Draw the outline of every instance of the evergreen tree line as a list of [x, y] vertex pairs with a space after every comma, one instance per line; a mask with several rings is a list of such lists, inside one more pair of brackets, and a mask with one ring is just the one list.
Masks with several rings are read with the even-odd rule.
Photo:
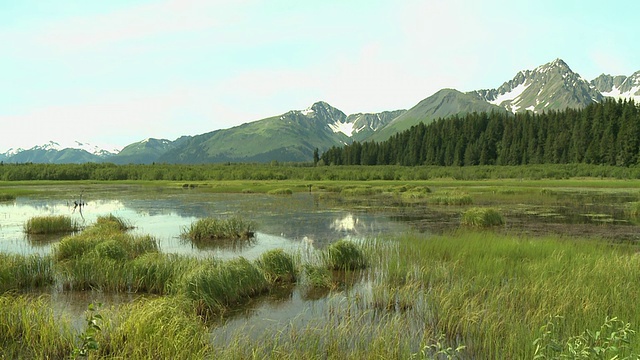
[[561, 111], [550, 111], [539, 114], [529, 112], [512, 115], [504, 113], [474, 113], [437, 120], [427, 125], [421, 123], [382, 142], [357, 142], [341, 147], [333, 147], [322, 154], [321, 159], [326, 165], [398, 165], [409, 166], [426, 165], [449, 166], [499, 165], [557, 164], [578, 163], [629, 167], [640, 163], [640, 112], [633, 100], [608, 100], [598, 103], [594, 103], [582, 109], [568, 109]]

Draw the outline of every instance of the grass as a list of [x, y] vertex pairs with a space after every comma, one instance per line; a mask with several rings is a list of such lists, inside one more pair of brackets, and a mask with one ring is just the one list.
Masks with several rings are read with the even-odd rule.
[[264, 253], [257, 259], [256, 264], [262, 271], [268, 282], [272, 284], [279, 283], [279, 284], [286, 283], [294, 283], [297, 278], [297, 271], [294, 259], [291, 255], [286, 253], [281, 249], [274, 249]]
[[73, 220], [68, 216], [60, 215], [58, 216], [39, 216], [29, 219], [24, 226], [24, 232], [28, 234], [47, 234], [66, 233], [78, 231], [80, 228], [77, 222]]
[[329, 269], [338, 270], [354, 270], [366, 268], [368, 263], [364, 253], [360, 247], [354, 243], [346, 240], [340, 240], [330, 245], [326, 250], [324, 261]]
[[272, 195], [292, 195], [294, 191], [289, 188], [276, 188], [278, 189], [274, 189], [267, 191], [267, 194]]
[[23, 295], [0, 295], [0, 359], [20, 359], [24, 358], [43, 359], [64, 359], [70, 355], [74, 346], [74, 339], [70, 324], [54, 316], [48, 297], [34, 297]]
[[256, 265], [241, 257], [224, 262], [204, 264], [198, 267], [185, 277], [181, 291], [187, 297], [192, 300], [198, 314], [206, 318], [210, 318], [223, 312], [230, 307], [244, 303], [252, 297], [267, 292], [269, 288], [267, 279]]
[[234, 216], [225, 219], [221, 219], [209, 217], [200, 219], [196, 221], [189, 226], [182, 229], [181, 237], [197, 243], [205, 243], [214, 240], [245, 239], [253, 238], [255, 234], [255, 223], [246, 220], [238, 216]]
[[26, 256], [14, 254], [6, 254], [0, 253], [0, 294], [9, 291], [21, 291], [30, 289], [42, 288], [54, 284], [54, 276], [53, 263], [50, 256], [32, 255]]
[[442, 192], [436, 192], [431, 195], [428, 199], [429, 203], [435, 205], [469, 205], [473, 203], [471, 196], [466, 193], [457, 191], [444, 191]]
[[[640, 289], [635, 285], [640, 275], [640, 258], [637, 245], [582, 239], [536, 238], [467, 230], [443, 235], [406, 234], [360, 244], [342, 240], [320, 251], [319, 262], [304, 262], [281, 251], [271, 251], [254, 261], [241, 258], [225, 261], [210, 259], [198, 260], [151, 251], [116, 261], [91, 249], [80, 256], [54, 260], [53, 272], [79, 259], [101, 269], [91, 276], [109, 278], [126, 277], [131, 291], [146, 291], [163, 295], [104, 310], [102, 329], [95, 337], [99, 344], [96, 357], [141, 359], [148, 358], [319, 358], [401, 358], [531, 358], [541, 354], [551, 358], [559, 354], [571, 354], [568, 345], [575, 340], [583, 341], [587, 349], [608, 348], [608, 358], [618, 355], [622, 358], [640, 350], [640, 339], [633, 333], [640, 323], [640, 311], [630, 303], [640, 296]], [[65, 358], [76, 345], [67, 325], [51, 315], [48, 299], [0, 294], [0, 357]], [[205, 318], [210, 320], [269, 291], [273, 285], [289, 280], [301, 270], [304, 285], [330, 288], [324, 293], [326, 308], [315, 317], [276, 323], [263, 331], [239, 331], [208, 342]], [[362, 273], [364, 284], [346, 291], [335, 291], [330, 268], [357, 269], [368, 265]], [[596, 340], [598, 332], [617, 341], [605, 344]], [[562, 347], [556, 352], [551, 348], [559, 343]]]
[[461, 224], [467, 226], [483, 228], [504, 225], [505, 221], [501, 214], [496, 209], [490, 208], [484, 208], [474, 207], [465, 211], [462, 216]]
[[122, 231], [132, 229], [133, 227], [129, 222], [123, 219], [112, 214], [104, 216], [99, 216], [96, 220], [96, 224], [103, 225], [112, 226]]
[[3, 202], [12, 201], [16, 199], [16, 197], [14, 194], [4, 193], [0, 193], [0, 202]]

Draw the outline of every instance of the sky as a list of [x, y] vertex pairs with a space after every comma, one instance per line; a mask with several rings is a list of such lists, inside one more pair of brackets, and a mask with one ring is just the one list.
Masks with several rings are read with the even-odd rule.
[[347, 114], [367, 113], [410, 108], [442, 88], [454, 88], [463, 91], [496, 88], [520, 72], [560, 58], [588, 81], [603, 73], [628, 76], [640, 69], [640, 47], [637, 40], [640, 3], [636, 0], [593, 1], [589, 0], [359, 0], [120, 0], [98, 1], [70, 0], [0, 0], [0, 153], [19, 148], [26, 149], [52, 141], [71, 147], [76, 140], [112, 151], [147, 138], [175, 139], [183, 135], [196, 135], [306, 108], [318, 101], [325, 101]]

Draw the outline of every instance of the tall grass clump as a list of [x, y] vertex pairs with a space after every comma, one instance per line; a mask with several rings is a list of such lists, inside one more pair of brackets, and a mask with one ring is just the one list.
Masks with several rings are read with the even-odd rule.
[[293, 257], [285, 252], [281, 249], [273, 249], [275, 250], [270, 250], [264, 253], [256, 260], [256, 264], [262, 271], [265, 277], [271, 284], [280, 283], [292, 283], [296, 281], [297, 277], [297, 273], [295, 263]]
[[15, 200], [16, 198], [16, 196], [12, 194], [6, 193], [0, 193], [0, 202], [11, 201]]
[[244, 219], [238, 216], [234, 216], [225, 219], [211, 218], [213, 217], [203, 218], [196, 221], [189, 226], [182, 229], [181, 237], [196, 242], [204, 242], [212, 240], [247, 239], [253, 238], [255, 234], [255, 223]]
[[60, 319], [54, 315], [49, 299], [45, 297], [37, 297], [9, 295], [0, 295], [0, 359], [61, 359], [68, 358], [72, 351], [74, 346], [73, 334], [69, 323]]
[[429, 198], [429, 203], [436, 205], [469, 205], [473, 203], [472, 197], [469, 194], [457, 191], [445, 191], [443, 192], [436, 192], [432, 194]]
[[324, 256], [324, 260], [328, 268], [335, 270], [354, 270], [367, 268], [368, 262], [362, 249], [356, 244], [347, 240], [339, 240], [328, 247], [325, 251]]
[[112, 214], [100, 216], [95, 220], [97, 225], [107, 226], [111, 226], [116, 228], [121, 231], [132, 229], [133, 227], [128, 221], [122, 218], [116, 216]]
[[24, 224], [24, 232], [28, 234], [45, 234], [66, 233], [78, 231], [80, 227], [76, 221], [71, 219], [69, 216], [59, 215], [61, 216], [39, 216], [31, 218]]
[[159, 249], [156, 240], [149, 236], [136, 236], [126, 233], [112, 223], [106, 224], [102, 223], [90, 227], [79, 234], [62, 239], [53, 249], [53, 256], [56, 261], [56, 268], [61, 276], [63, 287], [72, 289], [83, 290], [96, 288], [106, 291], [133, 291], [139, 280], [135, 278], [136, 274], [131, 271], [130, 262], [146, 253], [158, 253]]
[[495, 226], [504, 225], [504, 220], [501, 214], [497, 210], [490, 208], [483, 208], [475, 207], [469, 209], [463, 213], [461, 221], [462, 225], [482, 228]]
[[8, 254], [0, 253], [0, 294], [13, 290], [19, 291], [29, 289], [45, 287], [54, 283], [54, 276], [53, 263], [50, 256], [32, 255], [27, 256], [14, 254]]
[[105, 312], [103, 316], [105, 320], [101, 331], [96, 338], [100, 344], [96, 353], [97, 358], [138, 359], [199, 359], [212, 358], [208, 355], [211, 349], [208, 337], [208, 330], [193, 310], [192, 304], [188, 299], [178, 296], [166, 296], [152, 299], [143, 299]]
[[198, 267], [185, 277], [183, 281], [184, 285], [181, 292], [194, 302], [197, 312], [206, 318], [224, 311], [230, 307], [243, 303], [251, 297], [268, 291], [268, 281], [257, 266], [241, 256], [240, 258], [218, 263], [206, 263]]
[[273, 189], [268, 191], [267, 194], [272, 195], [292, 195], [293, 193], [293, 191], [291, 189], [287, 188], [276, 188], [278, 189]]

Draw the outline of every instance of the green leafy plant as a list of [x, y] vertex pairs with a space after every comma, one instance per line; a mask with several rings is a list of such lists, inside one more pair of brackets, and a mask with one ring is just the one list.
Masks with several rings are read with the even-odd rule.
[[607, 317], [601, 327], [595, 331], [588, 329], [578, 335], [571, 336], [565, 339], [560, 337], [561, 324], [563, 317], [555, 316], [540, 328], [541, 335], [533, 343], [535, 347], [534, 359], [638, 359], [639, 354], [634, 354], [630, 348], [630, 339], [636, 334], [629, 324], [615, 317], [611, 318]]
[[100, 345], [97, 339], [97, 335], [102, 331], [101, 324], [103, 320], [102, 315], [97, 311], [103, 305], [100, 303], [95, 304], [91, 302], [88, 306], [86, 329], [78, 336], [81, 342], [80, 347], [78, 347], [73, 350], [72, 357], [75, 359], [82, 357], [87, 357], [91, 351], [98, 351]]

